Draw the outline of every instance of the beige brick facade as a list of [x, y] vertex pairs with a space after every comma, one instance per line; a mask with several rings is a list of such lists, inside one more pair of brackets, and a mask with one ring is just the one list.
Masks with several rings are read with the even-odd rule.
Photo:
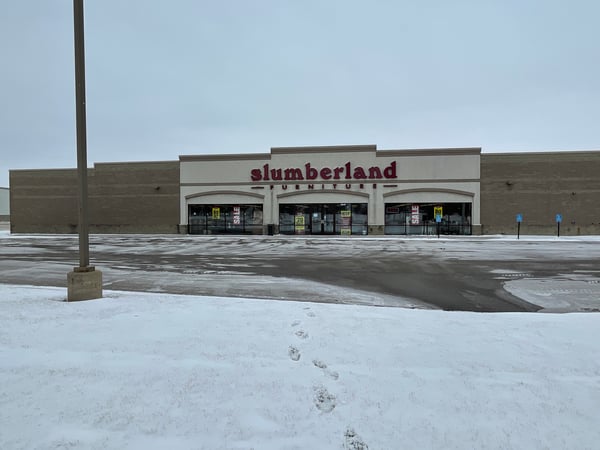
[[[166, 162], [150, 162], [110, 163], [96, 164], [93, 169], [88, 169], [89, 219], [91, 233], [176, 233], [179, 216], [179, 162], [174, 161]], [[15, 170], [10, 172], [11, 231], [17, 233], [77, 233], [78, 212], [77, 199], [77, 169], [57, 169], [55, 170]]]
[[561, 235], [600, 235], [600, 151], [588, 152], [505, 153], [501, 154], [481, 154], [481, 213], [482, 233], [487, 234], [516, 234], [516, 214], [522, 214], [521, 234], [554, 234], [558, 231], [555, 220], [556, 214], [562, 214]]

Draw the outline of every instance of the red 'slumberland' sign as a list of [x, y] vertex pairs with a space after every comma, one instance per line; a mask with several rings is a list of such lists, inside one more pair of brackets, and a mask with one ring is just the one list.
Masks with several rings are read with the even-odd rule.
[[352, 166], [351, 162], [347, 162], [343, 166], [333, 167], [324, 167], [319, 170], [311, 166], [311, 163], [306, 163], [303, 170], [300, 168], [271, 169], [268, 164], [264, 164], [262, 168], [256, 168], [251, 170], [251, 180], [255, 182], [262, 181], [282, 181], [315, 180], [319, 178], [326, 180], [338, 180], [342, 179], [347, 180], [357, 179], [355, 180], [393, 179], [397, 179], [397, 165], [395, 161], [382, 170], [380, 167], [374, 166], [366, 169], [361, 166]]

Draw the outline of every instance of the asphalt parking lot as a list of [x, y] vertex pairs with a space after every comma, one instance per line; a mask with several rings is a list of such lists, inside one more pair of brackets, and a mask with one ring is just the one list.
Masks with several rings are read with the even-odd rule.
[[[512, 279], [520, 277], [551, 279], [569, 273], [594, 272], [600, 259], [600, 240], [529, 241], [478, 237], [454, 239], [346, 238], [267, 236], [253, 237], [219, 236], [92, 235], [90, 239], [91, 263], [104, 272], [104, 289], [167, 292], [181, 294], [219, 295], [313, 301], [354, 303], [353, 292], [370, 293], [372, 297], [407, 299], [415, 304], [450, 310], [489, 312], [536, 311], [540, 307], [513, 295], [503, 288], [507, 277], [497, 274], [508, 273]], [[66, 286], [66, 273], [78, 264], [78, 236], [65, 235], [21, 236], [4, 233], [0, 238], [0, 283]]]

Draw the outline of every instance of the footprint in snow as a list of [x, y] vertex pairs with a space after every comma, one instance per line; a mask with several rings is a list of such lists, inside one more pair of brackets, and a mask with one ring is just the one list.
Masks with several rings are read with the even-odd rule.
[[306, 312], [307, 310], [306, 315], [309, 317], [314, 317], [317, 315], [310, 309], [312, 308], [308, 307], [309, 306], [303, 308]]
[[312, 361], [314, 366], [323, 369], [324, 373], [330, 377], [334, 380], [338, 380], [340, 374], [336, 371], [329, 370], [327, 369], [327, 365], [325, 362], [316, 359]]
[[290, 359], [294, 360], [292, 361], [297, 361], [299, 360], [301, 356], [300, 352], [297, 348], [293, 346], [289, 346], [288, 352]]
[[327, 368], [327, 364], [324, 362], [316, 359], [312, 361], [314, 366], [319, 367], [317, 368], [325, 369]]
[[295, 327], [299, 325], [300, 325], [301, 322], [297, 320], [293, 322], [292, 321], [291, 327]]
[[325, 387], [321, 386], [316, 386], [318, 387], [314, 387], [315, 394], [314, 398], [315, 406], [322, 412], [326, 413], [330, 413], [335, 408], [336, 404], [336, 398], [334, 394], [329, 393]]
[[302, 330], [299, 330], [295, 332], [295, 334], [298, 338], [303, 339], [309, 338], [308, 337], [308, 333]]
[[348, 428], [345, 433], [344, 449], [349, 450], [368, 450], [368, 445], [363, 441], [361, 437], [357, 435], [353, 428]]

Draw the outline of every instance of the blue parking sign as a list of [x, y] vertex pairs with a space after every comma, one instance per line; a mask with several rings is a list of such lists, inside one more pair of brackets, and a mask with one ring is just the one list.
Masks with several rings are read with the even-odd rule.
[[516, 215], [516, 220], [519, 224], [520, 223], [523, 221], [523, 215], [520, 213]]
[[561, 223], [562, 221], [562, 215], [560, 214], [556, 214], [556, 215], [555, 219], [557, 223]]

